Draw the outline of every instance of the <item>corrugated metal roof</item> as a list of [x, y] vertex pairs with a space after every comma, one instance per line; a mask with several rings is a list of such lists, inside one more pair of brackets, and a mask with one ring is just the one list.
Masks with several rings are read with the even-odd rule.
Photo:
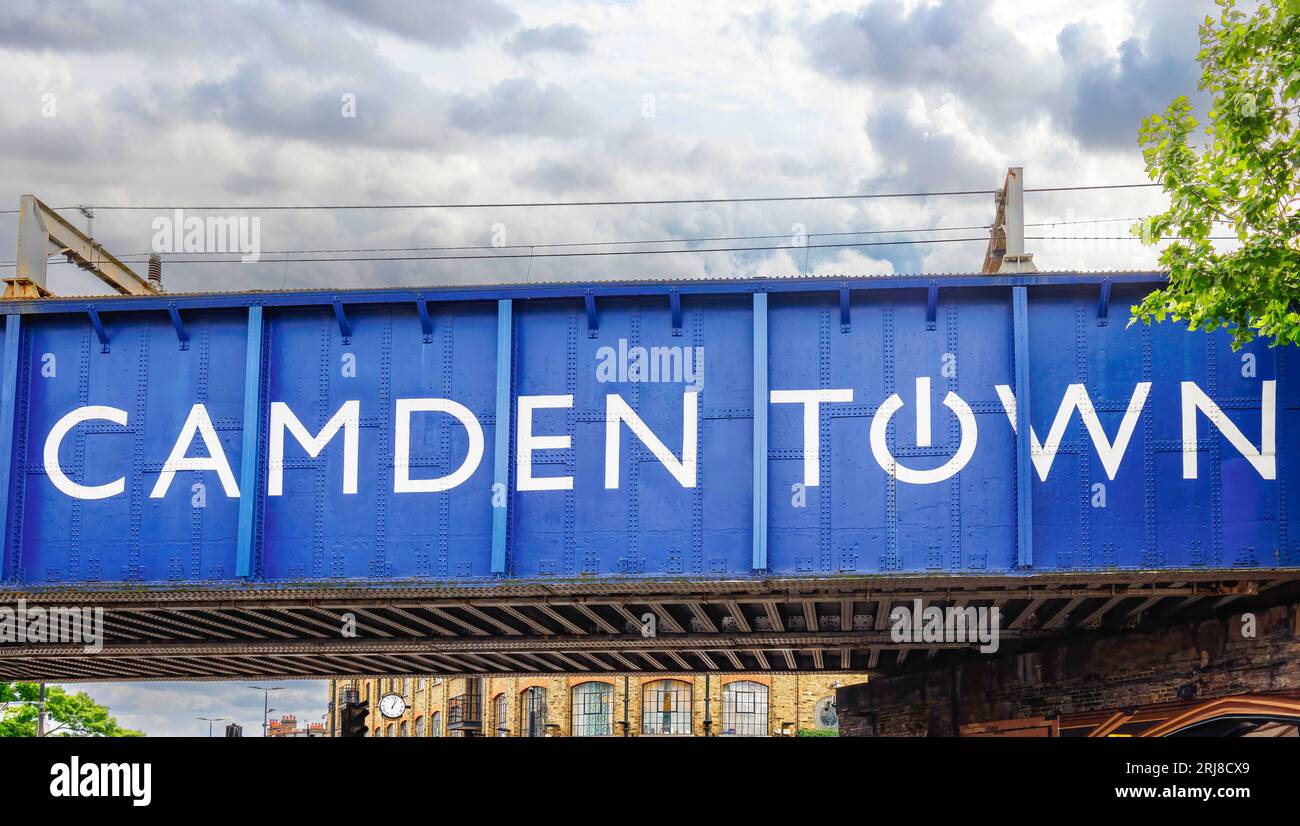
[[[676, 284], [732, 284], [745, 282], [787, 281], [826, 282], [969, 278], [996, 279], [1004, 275], [973, 272], [936, 272], [932, 273], [859, 274], [840, 273], [819, 275], [787, 274], [748, 276], [723, 276], [707, 275], [665, 278], [652, 276], [627, 278], [514, 281], [504, 280], [458, 281], [412, 285], [358, 286], [324, 284], [293, 288], [169, 292], [148, 296], [126, 296], [118, 294], [82, 294], [53, 296], [38, 300], [42, 304], [71, 302], [139, 299], [293, 295], [337, 291], [353, 294], [376, 294], [404, 292], [492, 289], [520, 290], [570, 287], [624, 285], [662, 286]], [[1097, 276], [1149, 276], [1153, 281], [1167, 278], [1167, 272], [1142, 270], [1064, 270], [1022, 274], [1035, 278]], [[28, 302], [32, 299], [2, 299], [0, 306], [7, 302]]]

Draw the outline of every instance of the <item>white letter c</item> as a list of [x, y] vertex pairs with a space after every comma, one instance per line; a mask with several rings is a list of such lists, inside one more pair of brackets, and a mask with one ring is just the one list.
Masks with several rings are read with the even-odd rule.
[[127, 426], [128, 414], [125, 410], [107, 406], [86, 406], [74, 410], [60, 419], [51, 430], [44, 445], [43, 457], [45, 470], [55, 488], [71, 497], [84, 500], [94, 500], [108, 498], [122, 493], [125, 488], [125, 476], [107, 484], [92, 486], [82, 485], [72, 481], [63, 471], [59, 463], [59, 451], [62, 441], [69, 431], [79, 423], [90, 420], [105, 420], [121, 426]]

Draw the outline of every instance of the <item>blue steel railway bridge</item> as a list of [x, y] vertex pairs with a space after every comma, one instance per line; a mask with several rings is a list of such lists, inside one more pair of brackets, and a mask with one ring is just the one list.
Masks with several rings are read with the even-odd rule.
[[347, 675], [854, 670], [889, 675], [968, 661], [982, 655], [964, 642], [899, 641], [889, 621], [895, 607], [999, 608], [1002, 653], [1294, 603], [1300, 593], [1300, 377], [1292, 350], [1257, 341], [1233, 351], [1228, 333], [1129, 323], [1129, 307], [1162, 281], [1160, 273], [1050, 273], [608, 282], [385, 289], [19, 298], [5, 301], [0, 380], [0, 607], [103, 609], [102, 651], [60, 638], [0, 642], [0, 678], [63, 681], [320, 677]]

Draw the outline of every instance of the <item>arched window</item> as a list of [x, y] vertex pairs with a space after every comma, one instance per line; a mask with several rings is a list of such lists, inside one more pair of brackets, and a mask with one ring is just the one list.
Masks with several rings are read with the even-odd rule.
[[398, 737], [407, 737], [409, 734], [408, 722], [404, 720], [400, 723], [400, 725], [398, 732]]
[[384, 729], [384, 737], [393, 737], [393, 728], [392, 724], [387, 724]]
[[593, 681], [575, 685], [571, 692], [572, 708], [571, 720], [572, 736], [607, 736], [612, 734], [612, 711], [613, 687], [606, 683]]
[[493, 699], [491, 726], [490, 736], [505, 736], [507, 733], [507, 701], [505, 693], [500, 693]]
[[433, 712], [430, 718], [430, 736], [435, 737], [442, 737], [442, 722], [440, 712]]
[[642, 733], [648, 735], [688, 735], [692, 733], [691, 715], [692, 689], [690, 683], [674, 680], [660, 680], [646, 684], [643, 689]]
[[542, 737], [546, 735], [547, 709], [546, 688], [533, 686], [524, 690], [520, 697], [520, 736], [531, 737]]
[[415, 726], [415, 737], [423, 737], [425, 734], [425, 721], [423, 717], [416, 717]]
[[723, 685], [722, 694], [723, 712], [722, 735], [753, 736], [768, 736], [768, 687], [760, 683], [749, 681], [737, 681]]
[[817, 729], [838, 731], [838, 714], [833, 697], [825, 697], [816, 704], [814, 715], [814, 723]]

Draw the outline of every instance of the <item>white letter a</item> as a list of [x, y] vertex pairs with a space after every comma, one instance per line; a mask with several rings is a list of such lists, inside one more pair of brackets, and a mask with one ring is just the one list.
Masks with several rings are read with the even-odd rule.
[[[217, 472], [225, 493], [229, 498], [238, 498], [240, 494], [234, 476], [204, 404], [194, 404], [168, 457], [149, 498], [161, 498], [165, 496], [176, 472], [180, 470], [209, 470]], [[185, 456], [196, 434], [200, 435], [208, 453], [207, 457], [189, 457]]]

